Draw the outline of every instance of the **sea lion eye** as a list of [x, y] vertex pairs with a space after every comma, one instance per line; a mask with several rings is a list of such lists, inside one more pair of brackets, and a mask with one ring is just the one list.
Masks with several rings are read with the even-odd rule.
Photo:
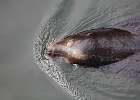
[[47, 55], [51, 55], [52, 51], [51, 49], [47, 49], [46, 52]]

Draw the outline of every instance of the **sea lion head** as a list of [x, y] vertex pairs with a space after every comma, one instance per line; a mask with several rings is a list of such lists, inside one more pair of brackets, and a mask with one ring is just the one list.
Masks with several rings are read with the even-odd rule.
[[57, 42], [56, 40], [55, 42], [53, 42], [46, 47], [46, 56], [51, 57], [55, 57], [56, 55], [55, 50]]
[[66, 55], [65, 54], [65, 52], [67, 41], [63, 40], [57, 40], [59, 41], [55, 41], [51, 43], [47, 46], [46, 47], [46, 56], [54, 58], [52, 57], [58, 57]]

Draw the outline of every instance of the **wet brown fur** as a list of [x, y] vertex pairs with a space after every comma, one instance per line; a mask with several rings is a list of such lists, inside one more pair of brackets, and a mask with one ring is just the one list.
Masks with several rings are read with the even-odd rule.
[[46, 48], [46, 55], [50, 57], [63, 57], [67, 63], [72, 64], [77, 64], [82, 66], [93, 67], [97, 67], [109, 64], [122, 60], [127, 57], [134, 54], [137, 50], [136, 49], [135, 35], [127, 31], [113, 28], [102, 28], [98, 29], [93, 29], [81, 32], [74, 35], [69, 36], [62, 40], [56, 41], [52, 43], [48, 46]]

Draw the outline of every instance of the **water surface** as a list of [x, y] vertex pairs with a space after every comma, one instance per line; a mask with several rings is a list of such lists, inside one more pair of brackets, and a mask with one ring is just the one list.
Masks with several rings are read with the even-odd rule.
[[37, 63], [39, 67], [51, 77], [68, 92], [77, 99], [82, 100], [130, 100], [134, 99], [135, 100], [139, 100], [140, 96], [140, 54], [138, 53], [123, 60], [119, 62], [101, 67], [100, 69], [90, 68], [85, 68], [78, 66], [72, 66], [67, 64], [61, 59], [50, 59], [45, 56], [45, 49], [47, 45], [56, 40], [59, 40], [64, 38], [67, 36], [86, 30], [94, 28], [109, 27], [113, 27], [122, 29], [127, 30], [134, 34], [140, 34], [140, 1], [138, 0], [85, 0], [64, 0], [55, 7], [52, 10], [41, 23], [37, 33], [35, 42], [34, 47], [34, 55]]

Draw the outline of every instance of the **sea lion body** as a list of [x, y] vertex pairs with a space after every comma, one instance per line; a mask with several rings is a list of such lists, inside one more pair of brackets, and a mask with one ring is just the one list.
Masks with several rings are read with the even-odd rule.
[[67, 37], [62, 40], [56, 41], [52, 43], [48, 46], [46, 48], [46, 55], [50, 57], [63, 57], [68, 64], [77, 64], [82, 66], [91, 67], [97, 67], [113, 63], [120, 61], [129, 56], [132, 55], [138, 51], [140, 51], [139, 50], [136, 39], [137, 36], [127, 31], [113, 28], [101, 28], [97, 29], [93, 29], [81, 32], [77, 34], [73, 35]]

